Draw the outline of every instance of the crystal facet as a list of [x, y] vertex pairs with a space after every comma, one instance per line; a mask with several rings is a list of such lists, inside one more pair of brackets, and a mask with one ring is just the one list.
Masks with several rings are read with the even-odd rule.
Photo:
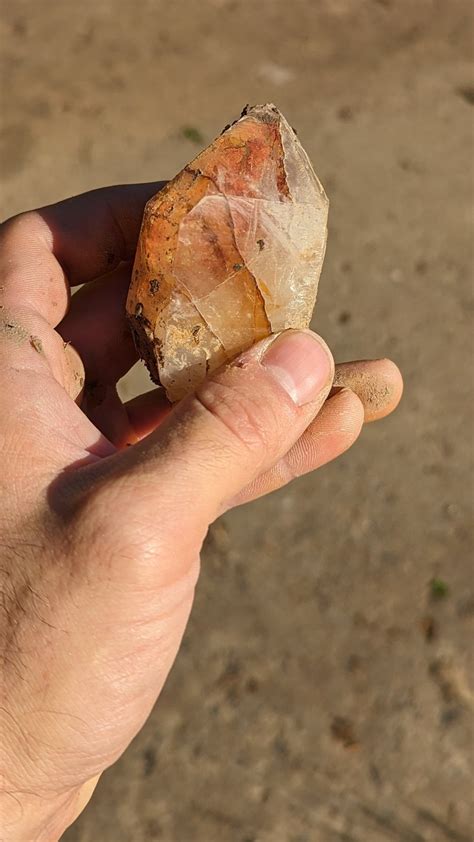
[[145, 360], [153, 380], [162, 384], [172, 402], [191, 391], [213, 370], [270, 333], [309, 326], [326, 246], [328, 199], [293, 129], [273, 104], [246, 108], [240, 119], [229, 127], [146, 204], [127, 303], [127, 312], [140, 356]]

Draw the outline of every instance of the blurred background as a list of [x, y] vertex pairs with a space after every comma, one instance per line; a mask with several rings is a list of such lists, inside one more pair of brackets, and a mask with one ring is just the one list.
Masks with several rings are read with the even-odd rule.
[[[179, 658], [150, 720], [120, 761], [105, 774], [88, 809], [63, 839], [79, 842], [469, 842], [470, 832], [473, 691], [468, 682], [473, 612], [470, 518], [470, 341], [466, 324], [472, 305], [469, 279], [473, 261], [468, 225], [473, 193], [472, 6], [467, 0], [142, 0], [1, 0], [2, 114], [0, 141], [2, 217], [101, 185], [171, 177], [249, 103], [274, 101], [297, 129], [331, 200], [328, 250], [313, 324], [341, 359], [392, 356], [405, 374], [406, 394], [394, 417], [366, 429], [356, 447], [339, 460], [272, 496], [223, 517], [210, 531], [193, 615]], [[126, 397], [150, 385], [143, 370], [135, 370], [121, 386]]]

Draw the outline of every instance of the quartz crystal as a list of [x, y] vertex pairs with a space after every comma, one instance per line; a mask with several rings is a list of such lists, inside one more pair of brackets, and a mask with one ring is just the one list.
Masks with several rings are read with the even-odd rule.
[[127, 303], [127, 312], [139, 354], [145, 360], [153, 380], [163, 385], [171, 401], [178, 400], [191, 391], [212, 371], [268, 334], [310, 325], [326, 244], [328, 199], [294, 131], [274, 105], [247, 107], [240, 118], [228, 128], [146, 204]]

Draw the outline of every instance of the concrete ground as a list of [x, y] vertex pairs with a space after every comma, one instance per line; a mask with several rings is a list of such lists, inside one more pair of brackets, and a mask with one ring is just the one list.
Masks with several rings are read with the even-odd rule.
[[[3, 119], [0, 136], [3, 216], [103, 184], [164, 178], [173, 174], [249, 102], [275, 101], [297, 129], [331, 198], [329, 245], [314, 323], [340, 359], [391, 355], [404, 371], [407, 392], [395, 417], [367, 429], [354, 449], [338, 461], [277, 494], [223, 517], [210, 531], [194, 611], [180, 655], [160, 700], [144, 729], [118, 763], [105, 774], [88, 809], [63, 839], [71, 842], [467, 842], [471, 838], [470, 783], [473, 694], [469, 686], [470, 629], [473, 613], [469, 493], [471, 460], [468, 321], [472, 256], [468, 230], [472, 191], [472, 17], [468, 0], [199, 0], [116, 0], [2, 0], [1, 46]], [[126, 396], [147, 384], [142, 371], [122, 385]]]

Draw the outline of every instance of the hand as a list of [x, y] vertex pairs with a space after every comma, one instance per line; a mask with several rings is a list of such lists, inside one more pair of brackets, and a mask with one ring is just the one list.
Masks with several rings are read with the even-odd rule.
[[[115, 385], [137, 359], [124, 316], [124, 302], [144, 203], [160, 186], [155, 184], [102, 189], [10, 220], [0, 232], [0, 356], [2, 487], [0, 546], [3, 609], [0, 622], [2, 666], [0, 811], [5, 840], [55, 840], [87, 803], [100, 773], [117, 759], [146, 720], [177, 653], [191, 607], [199, 566], [199, 552], [208, 527], [223, 510], [268, 492], [336, 457], [355, 441], [363, 424], [364, 407], [354, 391], [339, 386], [349, 381], [365, 400], [368, 417], [385, 414], [396, 405], [402, 390], [397, 367], [386, 361], [339, 367], [333, 392], [334, 366], [328, 346], [311, 332], [290, 332], [262, 342], [208, 380], [196, 393], [171, 410], [158, 389], [122, 405]], [[70, 302], [70, 286], [85, 284]]]

